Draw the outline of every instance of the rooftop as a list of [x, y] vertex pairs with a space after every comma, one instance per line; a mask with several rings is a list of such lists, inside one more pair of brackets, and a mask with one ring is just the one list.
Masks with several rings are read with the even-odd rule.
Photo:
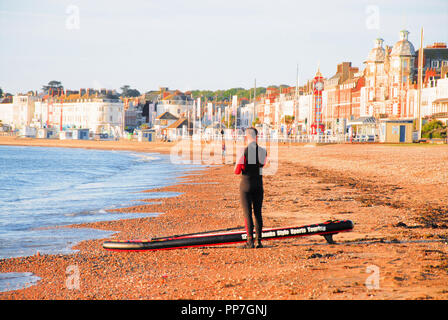
[[[186, 118], [179, 118], [179, 119], [167, 127], [167, 129], [170, 129], [175, 128], [173, 129], [181, 128], [185, 125], [186, 127], [188, 124], [188, 122]], [[190, 128], [192, 127], [192, 123], [190, 123]]]
[[163, 120], [176, 120], [180, 119], [178, 118], [169, 112], [165, 112], [163, 113], [156, 118], [156, 119]]
[[400, 31], [400, 40], [393, 46], [391, 54], [393, 56], [415, 56], [415, 50], [413, 45], [408, 39], [409, 32], [407, 30], [404, 30]]

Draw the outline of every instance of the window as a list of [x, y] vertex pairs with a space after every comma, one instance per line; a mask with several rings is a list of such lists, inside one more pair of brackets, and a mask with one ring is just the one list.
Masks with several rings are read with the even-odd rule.
[[439, 68], [439, 62], [438, 60], [434, 60], [432, 61], [431, 62], [431, 67], [434, 68]]
[[448, 66], [448, 60], [444, 60], [443, 62], [442, 60], [442, 66]]

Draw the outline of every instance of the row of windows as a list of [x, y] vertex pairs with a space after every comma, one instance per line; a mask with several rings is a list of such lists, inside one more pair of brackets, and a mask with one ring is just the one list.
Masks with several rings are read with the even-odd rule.
[[431, 63], [431, 68], [437, 68], [442, 67], [440, 66], [447, 67], [448, 65], [448, 60], [432, 60]]
[[[448, 66], [448, 60], [431, 60], [429, 64], [431, 68], [438, 68], [443, 66], [444, 67]], [[408, 65], [408, 60], [402, 60], [402, 62], [401, 67], [404, 69], [408, 68], [409, 64]], [[381, 73], [383, 70], [383, 66], [382, 64], [378, 64], [376, 65], [377, 71], [377, 73]], [[400, 59], [399, 61], [398, 59], [393, 62], [393, 66], [397, 69], [400, 65]], [[375, 69], [375, 65], [372, 64], [370, 67], [370, 72], [374, 73]]]
[[[71, 116], [63, 116], [63, 122], [86, 122], [89, 120], [84, 117], [76, 116], [75, 117]], [[104, 116], [98, 116], [98, 117], [94, 119], [98, 122], [106, 122], [108, 117]], [[109, 116], [109, 122], [114, 122], [113, 116]], [[59, 118], [59, 116], [53, 116], [54, 119], [57, 119], [55, 120], [56, 122]]]

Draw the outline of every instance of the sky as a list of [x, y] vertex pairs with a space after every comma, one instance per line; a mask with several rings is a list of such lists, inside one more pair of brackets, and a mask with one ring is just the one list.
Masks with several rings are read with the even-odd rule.
[[399, 32], [403, 29], [410, 31], [409, 39], [417, 50], [420, 45], [420, 29], [424, 27], [424, 45], [440, 42], [448, 42], [448, 0], [315, 0], [311, 1], [259, 0], [129, 0], [123, 1], [101, 0], [0, 0], [0, 88], [12, 94], [40, 89], [51, 80], [59, 80], [67, 89], [92, 88], [118, 89], [126, 84], [143, 92], [164, 87], [183, 91], [199, 89], [212, 90], [240, 87], [249, 88], [254, 86], [255, 78], [257, 86], [286, 84], [294, 86], [298, 75], [299, 85], [313, 77], [319, 67], [325, 77], [330, 77], [335, 73], [338, 62], [351, 61], [353, 66], [363, 69], [363, 64], [376, 38], [381, 37], [390, 47], [399, 40]]

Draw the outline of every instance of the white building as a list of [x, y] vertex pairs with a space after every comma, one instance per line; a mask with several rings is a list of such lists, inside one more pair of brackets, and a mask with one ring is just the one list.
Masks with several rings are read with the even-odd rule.
[[79, 98], [78, 94], [75, 98], [55, 99], [48, 101], [36, 102], [34, 117], [34, 126], [39, 127], [51, 127], [60, 129], [73, 128], [79, 128], [88, 129], [92, 132], [97, 134], [104, 133], [117, 137], [122, 135], [124, 127], [124, 110], [123, 103], [118, 99], [101, 98], [92, 96]]
[[138, 103], [135, 101], [127, 101], [124, 106], [125, 108], [125, 123], [124, 125], [126, 129], [126, 127], [133, 128], [139, 126], [139, 121], [141, 117], [141, 112], [138, 108]]
[[22, 95], [15, 95], [13, 98], [13, 123], [16, 128], [23, 128], [30, 125], [32, 121], [35, 109], [35, 104], [39, 97], [34, 96]]
[[3, 125], [4, 124], [12, 126], [13, 120], [13, 103], [11, 102], [9, 103], [0, 103], [0, 121]]
[[156, 117], [157, 117], [166, 112], [168, 112], [177, 117], [186, 117], [188, 112], [192, 112], [194, 103], [194, 100], [190, 99], [186, 96], [180, 95], [173, 95], [175, 96], [170, 96], [157, 102], [156, 113]]
[[[444, 78], [436, 80], [430, 80], [427, 87], [421, 89], [421, 117], [425, 117], [435, 115], [433, 114], [448, 112], [448, 108], [436, 102], [442, 99], [448, 99], [448, 78]], [[407, 104], [409, 108], [408, 112], [416, 116], [417, 118], [418, 112], [418, 90], [416, 89], [409, 90], [409, 91]]]
[[[156, 108], [156, 104], [154, 103], [148, 103], [148, 114], [147, 123], [149, 123], [151, 127], [157, 116]], [[146, 121], [142, 115], [142, 123], [145, 123]]]
[[247, 128], [252, 126], [254, 119], [254, 103], [249, 103], [251, 104], [247, 104], [239, 109], [239, 113], [238, 126], [243, 128]]
[[36, 96], [26, 95], [15, 95], [12, 99], [12, 103], [0, 103], [0, 119], [2, 123], [10, 125], [14, 129], [21, 129], [30, 125], [32, 121], [34, 113], [35, 108], [35, 104], [38, 99]]

